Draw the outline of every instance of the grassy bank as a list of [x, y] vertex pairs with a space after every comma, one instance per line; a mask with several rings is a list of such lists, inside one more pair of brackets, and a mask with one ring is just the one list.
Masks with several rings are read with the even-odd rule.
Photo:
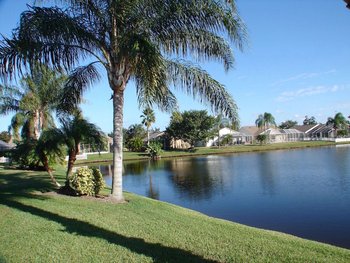
[[[256, 152], [276, 150], [289, 149], [296, 149], [300, 148], [315, 147], [328, 146], [337, 145], [333, 142], [321, 141], [306, 141], [304, 142], [296, 142], [280, 143], [261, 145], [239, 145], [228, 147], [219, 147], [221, 148], [213, 147], [199, 147], [192, 151], [179, 150], [175, 151], [165, 151], [161, 154], [162, 158], [183, 157], [217, 154], [241, 153], [246, 152]], [[111, 153], [106, 154], [96, 154], [88, 155], [88, 160], [80, 160], [76, 162], [80, 164], [86, 163], [101, 162], [111, 162], [113, 157]], [[136, 160], [149, 159], [148, 155], [143, 152], [124, 152], [124, 160]]]
[[[161, 202], [126, 193], [127, 204], [116, 204], [84, 198], [76, 198], [44, 193], [53, 190], [45, 173], [3, 169], [0, 165], [0, 262], [350, 262], [350, 251], [332, 246], [305, 240], [288, 235], [270, 231], [261, 230], [209, 217], [199, 213]], [[64, 171], [59, 169], [56, 173], [62, 181]]]

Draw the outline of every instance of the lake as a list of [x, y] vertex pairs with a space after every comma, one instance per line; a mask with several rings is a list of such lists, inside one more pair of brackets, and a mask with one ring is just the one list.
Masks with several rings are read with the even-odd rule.
[[[327, 147], [257, 153], [252, 153], [169, 159], [154, 161], [128, 162], [124, 163], [124, 173], [123, 180], [124, 190], [196, 210], [211, 216], [241, 223], [246, 225], [288, 233], [301, 237], [350, 248], [350, 145], [341, 147]], [[107, 184], [111, 184], [110, 167], [106, 166], [99, 166], [106, 178]]]

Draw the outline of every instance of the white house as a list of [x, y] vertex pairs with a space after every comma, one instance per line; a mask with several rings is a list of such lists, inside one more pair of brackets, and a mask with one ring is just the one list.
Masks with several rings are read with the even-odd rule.
[[229, 128], [226, 127], [219, 130], [219, 134], [213, 138], [207, 141], [206, 146], [206, 147], [210, 147], [218, 144], [219, 143], [219, 139], [220, 137], [220, 141], [227, 135], [231, 135], [232, 137], [232, 144], [236, 144], [245, 143], [246, 141], [246, 135], [240, 132], [233, 130]]

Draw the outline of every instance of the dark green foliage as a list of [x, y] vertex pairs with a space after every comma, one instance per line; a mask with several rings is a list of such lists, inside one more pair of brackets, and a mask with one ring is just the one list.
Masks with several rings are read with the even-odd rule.
[[280, 129], [289, 129], [295, 126], [296, 124], [297, 126], [297, 121], [289, 120], [286, 121], [281, 123], [279, 126]]
[[314, 116], [311, 116], [310, 118], [307, 116], [305, 116], [305, 118], [303, 122], [303, 125], [316, 125], [317, 123], [317, 122]]
[[83, 167], [81, 167], [73, 174], [71, 179], [70, 180], [71, 187], [74, 189], [77, 195], [81, 195], [96, 196], [104, 186], [104, 182], [103, 177], [100, 171], [96, 168], [92, 169]]
[[233, 141], [233, 135], [229, 134], [225, 135], [220, 139], [220, 145], [223, 146], [232, 145]]
[[182, 117], [172, 117], [169, 127], [165, 130], [170, 136], [176, 139], [181, 139], [187, 142], [193, 146], [196, 142], [205, 140], [212, 135], [212, 130], [215, 124], [215, 118], [208, 115], [207, 111], [203, 110], [199, 111], [194, 110], [190, 111], [186, 111], [180, 115]]
[[144, 151], [144, 143], [142, 138], [137, 136], [138, 137], [133, 137], [128, 140], [126, 144], [126, 146], [130, 151], [139, 152]]
[[144, 144], [143, 139], [146, 138], [147, 134], [142, 124], [135, 124], [130, 126], [129, 127], [129, 128], [123, 130], [124, 134], [124, 143], [125, 147], [131, 151], [143, 151], [144, 149]]
[[2, 131], [0, 134], [0, 140], [1, 140], [7, 143], [11, 140], [11, 136], [9, 132], [5, 131]]
[[345, 137], [349, 134], [348, 130], [338, 130], [337, 133], [337, 137]]
[[162, 144], [160, 142], [152, 141], [152, 143], [151, 141], [147, 147], [147, 151], [152, 159], [156, 159], [156, 158], [160, 157], [160, 155], [162, 152]]
[[265, 134], [259, 134], [256, 138], [257, 142], [259, 142], [261, 144], [266, 143], [267, 139], [267, 135]]

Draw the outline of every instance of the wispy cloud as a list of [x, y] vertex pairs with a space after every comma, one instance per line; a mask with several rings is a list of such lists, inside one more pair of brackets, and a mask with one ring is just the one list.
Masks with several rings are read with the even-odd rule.
[[332, 69], [324, 72], [319, 72], [303, 73], [293, 76], [283, 79], [277, 81], [271, 84], [273, 86], [275, 86], [289, 82], [308, 79], [319, 77], [321, 76], [335, 73], [337, 71], [334, 69]]
[[284, 102], [293, 100], [297, 98], [311, 96], [327, 93], [333, 93], [338, 91], [342, 88], [337, 85], [332, 85], [334, 86], [320, 86], [312, 87], [301, 89], [294, 91], [289, 91], [281, 93], [276, 99], [276, 101], [280, 102]]

